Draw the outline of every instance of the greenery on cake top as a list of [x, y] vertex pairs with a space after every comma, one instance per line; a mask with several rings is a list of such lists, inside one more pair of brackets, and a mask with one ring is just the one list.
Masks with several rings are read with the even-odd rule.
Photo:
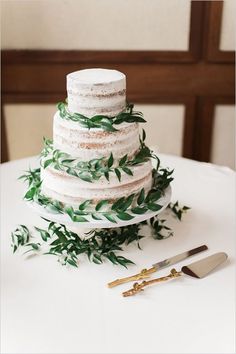
[[41, 165], [44, 169], [50, 166], [57, 170], [65, 172], [70, 175], [77, 177], [88, 182], [93, 182], [98, 180], [102, 177], [104, 177], [109, 181], [110, 174], [115, 174], [120, 182], [122, 177], [122, 172], [129, 175], [134, 175], [130, 167], [138, 165], [148, 161], [151, 158], [156, 160], [156, 168], [158, 169], [160, 164], [160, 160], [145, 144], [146, 135], [144, 129], [142, 133], [142, 139], [140, 136], [140, 147], [136, 154], [130, 159], [127, 154], [121, 157], [117, 163], [115, 163], [112, 152], [108, 158], [104, 157], [90, 160], [91, 161], [82, 161], [77, 158], [73, 158], [68, 154], [63, 152], [58, 149], [53, 149], [53, 144], [52, 140], [44, 139], [44, 148], [41, 153]]
[[59, 111], [60, 117], [63, 119], [70, 120], [79, 123], [82, 127], [90, 129], [95, 128], [99, 128], [105, 131], [114, 132], [118, 130], [113, 126], [117, 126], [124, 122], [129, 123], [143, 123], [147, 121], [143, 117], [143, 113], [138, 111], [133, 111], [134, 104], [127, 103], [126, 109], [113, 117], [109, 117], [105, 115], [100, 114], [89, 118], [79, 113], [75, 113], [69, 112], [67, 102], [59, 102], [57, 106]]

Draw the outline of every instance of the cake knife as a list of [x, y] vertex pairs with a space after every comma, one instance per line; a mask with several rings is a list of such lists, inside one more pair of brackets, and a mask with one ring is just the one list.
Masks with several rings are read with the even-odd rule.
[[222, 252], [217, 253], [195, 262], [181, 268], [181, 271], [177, 271], [174, 269], [172, 269], [169, 275], [162, 277], [153, 279], [148, 281], [144, 281], [140, 283], [134, 283], [132, 288], [122, 293], [124, 297], [132, 296], [142, 291], [144, 287], [157, 283], [165, 281], [182, 276], [183, 273], [188, 275], [199, 279], [204, 277], [210, 272], [222, 263], [228, 258], [227, 253]]
[[153, 273], [165, 267], [172, 265], [181, 261], [191, 256], [208, 249], [207, 245], [203, 245], [201, 246], [179, 254], [172, 257], [156, 263], [152, 265], [152, 267], [148, 269], [142, 269], [140, 273], [127, 277], [119, 279], [116, 280], [109, 283], [108, 282], [108, 287], [111, 288], [124, 283], [136, 280], [147, 278]]

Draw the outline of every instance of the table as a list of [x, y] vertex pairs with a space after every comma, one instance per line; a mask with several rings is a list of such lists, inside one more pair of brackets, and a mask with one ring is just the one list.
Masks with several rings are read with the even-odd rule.
[[[35, 157], [2, 164], [1, 222], [2, 252], [2, 353], [204, 353], [234, 353], [234, 325], [235, 275], [234, 271], [235, 227], [235, 173], [228, 168], [167, 155], [160, 155], [163, 166], [174, 168], [173, 199], [192, 208], [185, 216], [182, 222], [168, 218], [168, 223], [174, 228], [175, 236], [158, 242], [148, 235], [141, 242], [142, 251], [133, 245], [128, 246], [122, 254], [135, 261], [136, 265], [130, 266], [128, 270], [106, 263], [99, 265], [90, 264], [82, 256], [78, 270], [63, 267], [51, 256], [42, 256], [26, 259], [20, 253], [13, 255], [10, 246], [10, 234], [19, 223], [31, 226], [45, 226], [44, 222], [22, 201], [24, 186], [17, 178], [30, 164], [33, 168], [38, 162]], [[107, 288], [106, 282], [132, 274], [157, 261], [205, 243], [210, 249], [203, 254], [197, 255], [176, 265], [177, 271], [184, 265], [219, 251], [225, 251], [230, 258], [209, 276], [200, 280], [185, 276], [166, 283], [147, 288], [144, 293], [128, 298], [121, 297], [121, 292], [129, 288], [129, 284], [111, 289]], [[158, 277], [168, 273], [169, 268], [160, 271]]]

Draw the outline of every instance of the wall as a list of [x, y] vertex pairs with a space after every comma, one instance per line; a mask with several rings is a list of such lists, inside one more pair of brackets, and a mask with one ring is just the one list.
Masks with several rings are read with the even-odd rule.
[[163, 49], [186, 50], [188, 46], [188, 32], [190, 16], [190, 0], [173, 0], [169, 1], [163, 0], [121, 0], [117, 1], [111, 0], [22, 0], [2, 1], [2, 45], [4, 49], [105, 49]]
[[[2, 48], [7, 49], [97, 49], [186, 50], [188, 46], [190, 13], [190, 0], [122, 0], [118, 1], [102, 0], [68, 0], [16, 1], [2, 1]], [[52, 130], [52, 115], [56, 108], [51, 105], [14, 105], [5, 106], [10, 158], [14, 159], [37, 153], [40, 149], [41, 143], [41, 137], [50, 135]], [[142, 108], [148, 121], [147, 126], [150, 145], [158, 145], [160, 151], [180, 155], [181, 147], [184, 107], [177, 105], [165, 106], [161, 105], [143, 105]], [[216, 108], [216, 116], [214, 128], [212, 155], [212, 162], [234, 166], [234, 136], [232, 128], [235, 124], [234, 120], [233, 107]], [[225, 51], [234, 49], [233, 11], [236, 4], [234, 0], [227, 0], [224, 5], [220, 48]], [[224, 125], [220, 123], [224, 117]]]

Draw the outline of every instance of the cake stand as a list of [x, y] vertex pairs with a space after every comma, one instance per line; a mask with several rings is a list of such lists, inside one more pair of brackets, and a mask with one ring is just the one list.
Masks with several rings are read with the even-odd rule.
[[75, 222], [70, 219], [69, 215], [65, 214], [58, 214], [47, 211], [45, 207], [41, 206], [34, 202], [27, 202], [30, 207], [37, 212], [40, 216], [45, 218], [51, 221], [68, 226], [68, 228], [75, 232], [77, 231], [81, 231], [81, 229], [108, 228], [122, 227], [142, 222], [151, 218], [159, 214], [167, 207], [170, 202], [171, 198], [171, 188], [169, 185], [166, 190], [164, 195], [158, 200], [158, 204], [163, 207], [157, 211], [149, 211], [142, 215], [132, 214], [134, 217], [133, 219], [124, 221], [117, 219], [117, 223], [111, 222], [105, 219], [101, 220], [94, 220], [91, 216], [85, 215], [89, 222]]

